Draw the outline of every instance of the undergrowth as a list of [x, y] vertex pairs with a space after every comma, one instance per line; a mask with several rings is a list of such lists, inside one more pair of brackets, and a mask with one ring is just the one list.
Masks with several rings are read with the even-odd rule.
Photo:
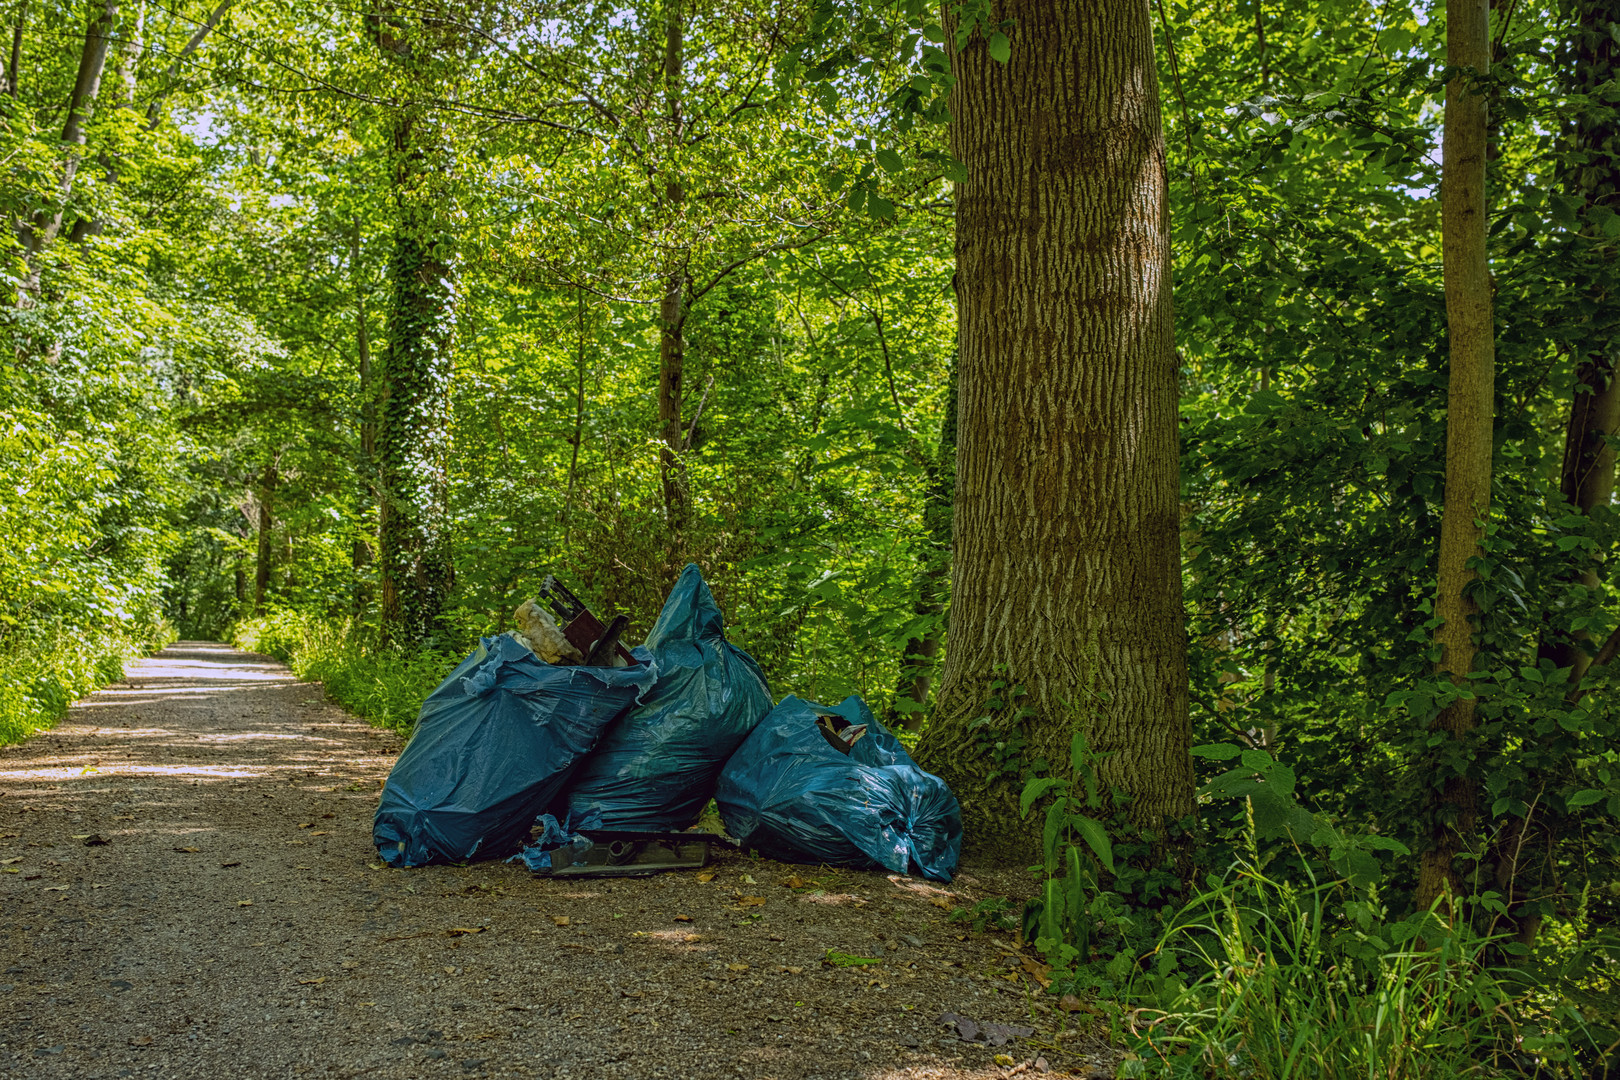
[[241, 622], [233, 629], [232, 642], [239, 647], [284, 661], [300, 679], [321, 682], [329, 698], [377, 726], [409, 733], [422, 703], [460, 658], [433, 651], [412, 651], [378, 645], [369, 633], [349, 619], [324, 619], [289, 610], [278, 610]]
[[124, 663], [173, 641], [173, 633], [165, 622], [147, 626], [128, 626], [105, 630], [86, 630], [62, 624], [24, 636], [13, 636], [0, 645], [0, 745], [15, 744], [42, 730], [49, 729], [66, 715], [71, 703], [99, 686], [122, 678]]

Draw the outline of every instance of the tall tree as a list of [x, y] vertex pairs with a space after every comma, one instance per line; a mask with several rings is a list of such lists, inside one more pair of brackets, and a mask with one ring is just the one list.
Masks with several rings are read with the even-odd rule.
[[[389, 268], [391, 294], [387, 316], [387, 349], [380, 390], [380, 421], [375, 437], [374, 460], [379, 498], [380, 623], [385, 640], [417, 644], [438, 634], [452, 576], [447, 516], [450, 400], [457, 295], [455, 242], [448, 227], [440, 120], [430, 107], [412, 103], [397, 110], [392, 121], [392, 181], [396, 215], [394, 245]], [[371, 20], [376, 43], [416, 89], [430, 84], [443, 57], [456, 49], [458, 37], [437, 20], [378, 16]]]
[[[1453, 72], [1446, 88], [1441, 196], [1444, 283], [1450, 362], [1446, 432], [1446, 465], [1435, 613], [1442, 622], [1435, 634], [1440, 650], [1437, 672], [1450, 678], [1456, 692], [1429, 725], [1450, 740], [1463, 740], [1476, 728], [1475, 697], [1466, 684], [1477, 654], [1476, 622], [1480, 609], [1469, 588], [1480, 577], [1473, 561], [1483, 555], [1482, 543], [1490, 510], [1495, 365], [1492, 288], [1487, 255], [1486, 165], [1488, 112], [1485, 79], [1490, 69], [1489, 0], [1454, 0], [1447, 8], [1447, 66]], [[1421, 854], [1417, 900], [1424, 906], [1460, 884], [1454, 861], [1471, 840], [1477, 812], [1477, 786], [1465, 754], [1447, 754], [1430, 782], [1437, 796], [1429, 847]]]
[[[972, 832], [1032, 837], [1030, 825], [1015, 825], [1017, 790], [993, 747], [1027, 737], [1031, 756], [1066, 762], [1073, 731], [1080, 726], [1100, 753], [1104, 780], [1128, 793], [1134, 818], [1153, 825], [1191, 812], [1193, 791], [1178, 526], [1177, 370], [1173, 345], [1166, 175], [1149, 7], [1147, 0], [1004, 0], [953, 60], [951, 149], [967, 171], [956, 190], [959, 341], [957, 460], [949, 647], [936, 707], [921, 750], [961, 794]], [[1026, 688], [1023, 708], [992, 712], [993, 736], [980, 724], [992, 683], [1000, 674]], [[1012, 52], [1006, 64], [994, 60], [987, 33], [1005, 25]], [[948, 7], [946, 33], [960, 28]]]

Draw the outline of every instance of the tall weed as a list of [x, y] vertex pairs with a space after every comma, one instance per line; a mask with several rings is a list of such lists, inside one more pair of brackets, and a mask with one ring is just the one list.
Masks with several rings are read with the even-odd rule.
[[15, 744], [42, 730], [48, 729], [66, 716], [71, 703], [97, 687], [122, 678], [125, 662], [161, 647], [174, 637], [166, 623], [115, 626], [109, 630], [87, 630], [61, 623], [20, 637], [8, 638], [0, 652], [0, 745]]
[[444, 652], [410, 651], [379, 645], [353, 620], [322, 618], [290, 610], [278, 610], [239, 623], [232, 634], [236, 646], [285, 661], [299, 678], [322, 683], [329, 698], [377, 726], [407, 732], [412, 728], [423, 700], [455, 666], [458, 658]]

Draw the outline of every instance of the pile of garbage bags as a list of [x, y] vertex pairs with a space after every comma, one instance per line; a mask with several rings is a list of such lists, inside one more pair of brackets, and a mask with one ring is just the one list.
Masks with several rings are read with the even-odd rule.
[[[686, 566], [643, 646], [627, 651], [596, 620], [588, 614], [564, 626], [527, 600], [519, 631], [486, 638], [425, 701], [414, 733], [387, 781], [373, 826], [381, 859], [396, 867], [520, 857], [532, 868], [551, 863], [541, 849], [565, 848], [587, 831], [647, 836], [689, 829], [714, 797], [726, 828], [739, 842], [778, 859], [900, 871], [949, 882], [960, 852], [960, 809], [944, 781], [920, 769], [856, 696], [831, 709], [790, 696], [777, 705], [755, 660], [725, 639], [723, 615], [696, 565]], [[541, 840], [528, 846], [531, 828], [542, 823]]]

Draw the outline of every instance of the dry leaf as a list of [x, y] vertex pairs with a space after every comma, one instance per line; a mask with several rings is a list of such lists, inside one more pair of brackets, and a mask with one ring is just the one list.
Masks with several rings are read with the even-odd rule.
[[749, 884], [758, 884], [750, 874], [741, 874], [740, 880], [742, 883]]
[[198, 853], [202, 849], [195, 847], [176, 847], [172, 849], [178, 853]]
[[944, 897], [935, 897], [930, 901], [931, 905], [949, 911], [954, 910], [955, 905], [948, 899]]
[[313, 828], [313, 822], [306, 822], [304, 823], [299, 823], [297, 827], [303, 829]]
[[749, 970], [749, 964], [741, 962], [727, 964], [727, 970], [733, 972], [743, 972]]
[[91, 834], [75, 834], [70, 837], [77, 840], [84, 840], [90, 838]]
[[1049, 987], [1051, 982], [1050, 973], [1051, 969], [1049, 965], [1042, 964], [1027, 956], [1022, 956], [1021, 961], [1023, 967], [1043, 988]]
[[327, 831], [316, 831], [309, 834], [312, 836], [325, 836], [331, 834]]
[[0, 865], [9, 865], [21, 862], [23, 858], [21, 855], [16, 857], [8, 858], [0, 861]]
[[300, 980], [298, 985], [322, 985], [326, 980], [325, 976], [313, 979]]
[[555, 915], [551, 917], [555, 925], [561, 927], [565, 927], [570, 925], [570, 921], [568, 916]]
[[712, 881], [715, 876], [715, 872], [711, 870], [704, 870], [696, 874], [696, 879], [698, 882], [705, 883]]
[[690, 933], [683, 935], [682, 942], [690, 944], [699, 942], [703, 940], [702, 935], [695, 933]]
[[378, 870], [388, 869], [388, 865], [384, 863], [372, 863], [367, 865], [369, 869]]
[[453, 966], [445, 966], [443, 969], [444, 973], [448, 975], [456, 975], [460, 969]]
[[781, 883], [785, 887], [797, 890], [797, 889], [813, 887], [819, 883], [815, 881], [803, 879], [796, 875], [792, 875]]
[[70, 887], [66, 885], [61, 886], [45, 887], [43, 891], [65, 891]]
[[788, 966], [780, 969], [783, 973], [794, 975], [798, 975], [803, 973], [803, 967], [799, 966]]
[[683, 922], [693, 922], [693, 917], [686, 914], [677, 914], [673, 917], [674, 921]]
[[237, 902], [237, 906], [253, 906], [253, 901], [246, 899], [241, 901]]
[[450, 936], [460, 936], [480, 933], [487, 929], [487, 927], [457, 927], [446, 930], [446, 934]]
[[742, 896], [738, 901], [738, 905], [743, 907], [752, 906], [763, 906], [766, 902], [766, 898], [759, 896]]
[[4, 869], [4, 873], [21, 873], [21, 868], [17, 867], [8, 867]]
[[153, 1044], [154, 1040], [153, 1036], [149, 1035], [143, 1035], [130, 1038], [129, 1043], [134, 1046], [148, 1046]]

